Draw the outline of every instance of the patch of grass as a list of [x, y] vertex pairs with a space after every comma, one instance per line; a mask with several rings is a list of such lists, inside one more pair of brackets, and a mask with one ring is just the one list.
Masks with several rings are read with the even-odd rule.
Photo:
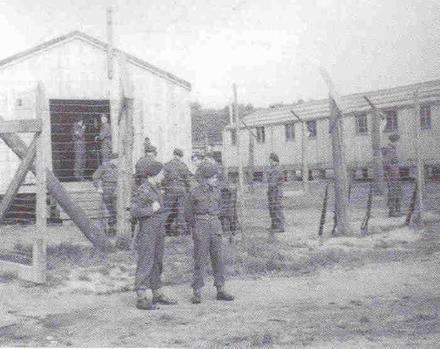
[[83, 273], [78, 276], [78, 280], [83, 281], [87, 281], [87, 282], [91, 281], [90, 277], [87, 274]]

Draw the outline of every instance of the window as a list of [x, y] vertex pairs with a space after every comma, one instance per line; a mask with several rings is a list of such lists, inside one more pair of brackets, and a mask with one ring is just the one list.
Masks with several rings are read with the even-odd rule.
[[356, 133], [359, 135], [363, 135], [368, 133], [368, 130], [367, 115], [364, 113], [355, 116], [356, 126]]
[[420, 119], [421, 129], [431, 129], [431, 110], [430, 105], [425, 105], [420, 107]]
[[285, 125], [285, 135], [286, 141], [293, 141], [295, 138], [295, 125], [294, 123], [290, 123]]
[[230, 131], [231, 133], [231, 145], [236, 145], [237, 139], [237, 137], [236, 130], [232, 130]]
[[265, 141], [265, 128], [263, 127], [258, 127], [256, 128], [257, 134], [257, 143], [264, 143]]
[[394, 110], [390, 110], [386, 112], [386, 121], [385, 132], [389, 132], [396, 131], [398, 128], [397, 112]]
[[308, 138], [315, 138], [317, 135], [317, 125], [316, 120], [306, 121], [306, 127], [308, 134]]

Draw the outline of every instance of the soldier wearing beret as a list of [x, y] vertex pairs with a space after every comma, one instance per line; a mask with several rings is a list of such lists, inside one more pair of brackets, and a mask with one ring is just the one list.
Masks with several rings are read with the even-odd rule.
[[222, 229], [219, 219], [221, 194], [217, 186], [218, 166], [206, 163], [200, 166], [199, 170], [200, 180], [200, 184], [191, 190], [186, 208], [186, 215], [188, 220], [192, 225], [194, 249], [194, 277], [192, 285], [193, 289], [193, 296], [191, 300], [193, 304], [201, 303], [201, 291], [204, 285], [204, 269], [207, 257], [210, 256], [214, 277], [214, 284], [217, 289], [217, 300], [231, 301], [235, 298], [224, 290], [225, 279], [224, 274], [224, 267], [222, 255], [222, 239], [221, 235]]
[[389, 209], [389, 217], [396, 217], [401, 216], [401, 206], [402, 188], [400, 180], [399, 163], [399, 159], [397, 149], [397, 142], [401, 137], [397, 134], [391, 134], [389, 137], [389, 144], [385, 147], [382, 148], [383, 159], [383, 163], [385, 179], [387, 183], [387, 205]]
[[268, 192], [267, 190], [268, 200], [269, 212], [271, 220], [271, 225], [270, 230], [276, 232], [284, 232], [284, 216], [282, 210], [282, 198], [283, 194], [282, 189], [282, 184], [284, 177], [280, 169], [279, 164], [279, 159], [277, 154], [271, 152], [269, 159], [270, 165], [266, 173], [266, 175], [268, 186]]
[[95, 172], [92, 177], [93, 181], [93, 185], [102, 193], [102, 199], [108, 212], [109, 217], [108, 220], [108, 224], [109, 228], [107, 232], [108, 235], [113, 236], [116, 234], [116, 204], [117, 196], [118, 158], [118, 154], [114, 153], [110, 155], [110, 160], [103, 163]]
[[[164, 225], [165, 215], [161, 193], [148, 179], [159, 174], [162, 168], [162, 164], [154, 159], [143, 158], [139, 160], [136, 166], [136, 175], [139, 185], [133, 188], [130, 209], [131, 217], [139, 220], [140, 230], [136, 237], [136, 245], [138, 257], [134, 288], [137, 294], [137, 301], [136, 306], [138, 309], [149, 310], [155, 309], [156, 303], [167, 305], [176, 304], [176, 301], [164, 295], [161, 291], [161, 283], [162, 263], [164, 251]], [[147, 296], [147, 289], [152, 289], [152, 300]]]
[[[182, 160], [183, 152], [181, 149], [176, 148], [173, 152], [173, 159], [164, 165], [164, 178], [162, 182], [165, 192], [165, 205], [168, 211], [165, 227], [167, 235], [178, 235], [186, 230], [186, 225], [184, 213], [184, 205], [190, 185], [190, 178], [192, 175], [187, 166]], [[175, 228], [174, 233], [172, 230], [173, 223]]]

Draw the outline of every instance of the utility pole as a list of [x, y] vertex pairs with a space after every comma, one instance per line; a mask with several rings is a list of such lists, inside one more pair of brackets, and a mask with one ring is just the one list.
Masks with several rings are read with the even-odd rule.
[[424, 163], [420, 153], [421, 153], [420, 129], [421, 125], [420, 120], [420, 107], [418, 93], [417, 89], [414, 94], [414, 144], [416, 161], [417, 171], [417, 175], [416, 179], [417, 185], [416, 208], [413, 221], [419, 226], [423, 225], [423, 200], [424, 178]]
[[381, 131], [380, 125], [381, 123], [381, 116], [375, 105], [373, 104], [367, 96], [363, 96], [372, 109], [372, 125], [371, 138], [373, 155], [374, 167], [374, 173], [376, 181], [374, 187], [376, 193], [382, 196], [385, 192], [385, 188], [384, 175], [381, 146], [382, 148]]
[[321, 75], [328, 85], [329, 91], [330, 123], [332, 139], [333, 163], [335, 182], [335, 200], [337, 224], [337, 230], [339, 235], [346, 235], [350, 233], [351, 229], [349, 222], [350, 220], [348, 200], [348, 182], [345, 155], [343, 150], [342, 127], [342, 118], [340, 109], [341, 105], [339, 96], [336, 91], [329, 75], [325, 69], [321, 67]]
[[111, 80], [113, 79], [113, 31], [112, 14], [112, 10], [110, 6], [108, 9], [107, 7], [107, 67], [108, 79]]
[[[233, 103], [234, 109], [235, 122], [236, 142], [237, 160], [238, 168], [238, 179], [237, 202], [237, 207], [238, 211], [237, 214], [240, 222], [242, 218], [243, 206], [243, 168], [241, 159], [240, 144], [240, 125], [239, 121], [240, 121], [239, 109], [237, 99], [237, 90], [235, 82], [233, 85], [233, 97], [234, 101]], [[244, 237], [242, 234], [242, 240]], [[243, 229], [242, 232], [243, 235]]]

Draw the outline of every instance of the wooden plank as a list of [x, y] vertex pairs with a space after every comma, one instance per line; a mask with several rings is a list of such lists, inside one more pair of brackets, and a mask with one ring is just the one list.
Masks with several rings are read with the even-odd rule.
[[421, 154], [421, 148], [420, 129], [421, 125], [420, 120], [420, 112], [419, 93], [417, 89], [414, 93], [414, 145], [416, 161], [417, 171], [416, 181], [417, 183], [416, 202], [416, 206], [415, 211], [413, 217], [413, 221], [417, 226], [421, 227], [423, 224], [423, 210], [424, 212], [423, 203], [424, 179], [424, 163]]
[[25, 133], [40, 132], [42, 124], [40, 119], [19, 119], [18, 120], [2, 121], [0, 123], [0, 133]]
[[36, 152], [36, 148], [38, 137], [36, 133], [23, 159], [15, 173], [15, 174], [0, 204], [0, 222], [4, 219], [7, 211], [10, 207], [19, 189], [25, 178], [27, 173], [30, 169], [30, 167], [33, 162]]
[[329, 75], [325, 69], [321, 67], [321, 75], [326, 82], [329, 88], [330, 114], [330, 120], [332, 141], [333, 163], [335, 182], [335, 207], [337, 223], [337, 230], [339, 235], [346, 235], [351, 233], [348, 199], [348, 183], [347, 170], [342, 135], [342, 122], [340, 106], [340, 99], [335, 89], [332, 81]]
[[28, 281], [32, 281], [34, 280], [33, 273], [33, 267], [31, 266], [18, 263], [0, 260], [0, 271], [2, 272], [6, 272], [16, 274], [18, 278]]

